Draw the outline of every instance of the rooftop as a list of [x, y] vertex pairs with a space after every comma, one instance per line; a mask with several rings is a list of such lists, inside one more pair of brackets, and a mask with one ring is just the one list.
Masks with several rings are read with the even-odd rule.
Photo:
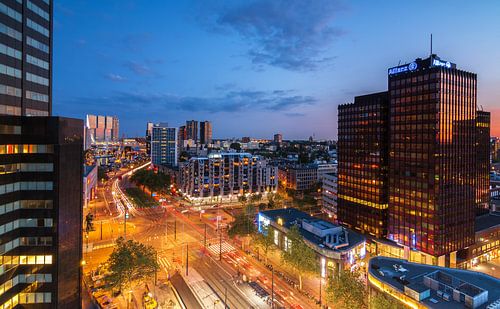
[[492, 213], [476, 217], [475, 222], [475, 232], [477, 232], [488, 229], [495, 226], [500, 226], [500, 213], [496, 212], [495, 212], [493, 213]]
[[341, 229], [348, 232], [348, 244], [342, 247], [337, 249], [324, 246], [324, 242], [323, 238], [311, 232], [306, 230], [299, 225], [299, 230], [301, 234], [305, 239], [323, 249], [338, 252], [347, 251], [357, 246], [365, 241], [365, 237], [353, 231], [333, 223], [313, 217], [306, 213], [294, 208], [286, 208], [282, 209], [276, 209], [259, 212], [273, 222], [278, 222], [278, 218], [282, 222], [282, 226], [289, 229], [298, 223], [305, 222], [321, 231], [325, 231], [333, 229], [339, 230]]
[[[500, 280], [491, 276], [481, 273], [472, 271], [456, 269], [413, 263], [404, 260], [379, 256], [371, 259], [369, 265], [369, 273], [377, 279], [389, 285], [403, 293], [405, 286], [417, 292], [421, 293], [429, 289], [424, 283], [424, 278], [429, 278], [436, 281], [440, 284], [456, 290], [468, 296], [473, 297], [477, 296], [485, 291], [488, 291], [488, 301], [477, 308], [485, 308], [500, 298]], [[450, 299], [446, 301], [442, 296], [438, 296], [439, 292], [430, 288], [430, 296], [419, 302], [430, 308], [442, 309], [455, 308], [462, 308], [465, 304], [457, 302], [453, 298], [453, 292], [447, 291], [449, 295]]]

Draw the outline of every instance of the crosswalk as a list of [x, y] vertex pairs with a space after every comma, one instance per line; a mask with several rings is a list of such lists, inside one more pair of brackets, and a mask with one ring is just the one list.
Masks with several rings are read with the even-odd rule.
[[219, 253], [226, 253], [231, 252], [236, 250], [232, 245], [225, 241], [222, 242], [222, 244], [218, 243], [220, 242], [214, 239], [213, 241], [209, 242], [211, 244], [208, 246], [208, 250], [214, 255], [219, 255]]
[[167, 257], [161, 257], [158, 259], [158, 263], [159, 263], [161, 268], [163, 268], [167, 270], [170, 268], [170, 262], [169, 262]]

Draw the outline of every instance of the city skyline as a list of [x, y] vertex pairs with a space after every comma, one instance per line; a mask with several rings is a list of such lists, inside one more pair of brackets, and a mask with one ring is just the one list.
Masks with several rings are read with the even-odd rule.
[[[55, 4], [54, 47], [59, 52], [54, 55], [54, 113], [82, 118], [86, 113], [103, 114], [116, 114], [122, 121], [123, 132], [128, 136], [142, 136], [146, 121], [163, 122], [180, 125], [187, 119], [206, 119], [213, 122], [215, 138], [250, 136], [271, 138], [274, 133], [281, 132], [285, 139], [305, 139], [312, 135], [319, 139], [337, 139], [337, 106], [351, 101], [354, 94], [381, 91], [387, 87], [385, 69], [398, 65], [397, 58], [403, 63], [429, 54], [429, 34], [434, 34], [434, 51], [444, 59], [465, 65], [464, 69], [478, 73], [478, 106], [492, 112], [492, 135], [500, 135], [500, 130], [495, 120], [500, 110], [495, 105], [500, 90], [496, 88], [498, 71], [490, 65], [496, 48], [490, 44], [499, 34], [496, 18], [500, 10], [493, 2], [486, 2], [480, 7], [468, 3], [458, 6], [446, 1], [431, 5], [413, 4], [402, 6], [395, 2], [387, 2], [381, 5], [337, 2], [316, 2], [305, 7], [297, 1], [265, 3], [261, 1], [245, 2], [220, 2], [211, 6], [194, 2], [178, 3], [170, 5], [156, 1], [150, 6], [140, 6], [136, 0], [103, 3], [97, 13], [92, 3], [76, 2]], [[457, 16], [468, 16], [470, 22], [464, 24]], [[351, 72], [363, 72], [362, 77]], [[66, 76], [80, 76], [73, 80]]]

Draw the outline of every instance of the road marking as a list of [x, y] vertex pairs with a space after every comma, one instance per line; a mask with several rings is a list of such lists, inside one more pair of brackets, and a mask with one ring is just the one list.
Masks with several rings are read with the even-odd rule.
[[231, 252], [236, 250], [234, 247], [227, 242], [225, 241], [223, 241], [221, 246], [218, 241], [216, 243], [209, 246], [208, 245], [208, 249], [213, 255], [217, 255], [220, 253], [226, 253]]

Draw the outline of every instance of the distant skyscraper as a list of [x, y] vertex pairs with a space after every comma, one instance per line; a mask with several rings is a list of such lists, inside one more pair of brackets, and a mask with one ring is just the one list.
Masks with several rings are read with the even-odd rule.
[[198, 142], [199, 138], [198, 129], [198, 121], [192, 120], [188, 121], [186, 121], [186, 139], [190, 139], [196, 141], [194, 142]]
[[476, 124], [477, 133], [478, 135], [476, 140], [477, 166], [475, 170], [477, 174], [476, 179], [476, 206], [477, 204], [476, 214], [485, 214], [489, 212], [490, 192], [489, 187], [490, 189], [490, 120], [491, 116], [489, 112], [477, 111]]
[[186, 126], [180, 126], [178, 130], [178, 145], [179, 149], [182, 149], [184, 146], [184, 141], [188, 139], [187, 138]]
[[338, 206], [338, 217], [339, 221], [351, 227], [379, 237], [387, 235], [388, 182], [387, 175], [389, 117], [388, 92], [382, 92], [356, 97], [354, 103], [341, 105], [338, 109]]
[[276, 134], [274, 134], [274, 143], [281, 144], [283, 139], [282, 136], [282, 134], [278, 133]]
[[212, 143], [212, 126], [211, 122], [207, 121], [202, 121], [204, 122], [200, 122], [200, 144], [207, 145]]
[[147, 122], [146, 137], [145, 135], [146, 143], [146, 152], [150, 157], [151, 153], [151, 146], [152, 132], [154, 124], [151, 122]]
[[356, 97], [355, 104], [339, 105], [339, 134], [338, 153], [339, 157], [338, 202], [339, 220], [357, 229], [393, 240], [404, 247], [404, 257], [427, 263], [454, 267], [456, 263], [456, 252], [474, 243], [475, 209], [484, 209], [486, 205], [488, 159], [489, 113], [477, 112], [477, 81], [476, 74], [457, 69], [455, 64], [441, 60], [435, 54], [426, 59], [418, 59], [411, 63], [388, 69], [388, 103], [381, 98], [376, 101], [374, 97], [387, 95], [385, 93]]
[[101, 142], [115, 142], [119, 140], [119, 122], [118, 117], [114, 116], [86, 115], [86, 124], [92, 143]]
[[154, 165], [158, 165], [177, 166], [178, 153], [177, 152], [177, 129], [172, 127], [168, 127], [168, 124], [164, 123], [154, 125], [152, 130], [151, 153], [151, 160]]
[[82, 229], [83, 129], [84, 124], [81, 120], [50, 116], [52, 109], [52, 49], [53, 1], [45, 0], [0, 0], [0, 7], [0, 236], [0, 308], [81, 308], [80, 292], [82, 249]]

